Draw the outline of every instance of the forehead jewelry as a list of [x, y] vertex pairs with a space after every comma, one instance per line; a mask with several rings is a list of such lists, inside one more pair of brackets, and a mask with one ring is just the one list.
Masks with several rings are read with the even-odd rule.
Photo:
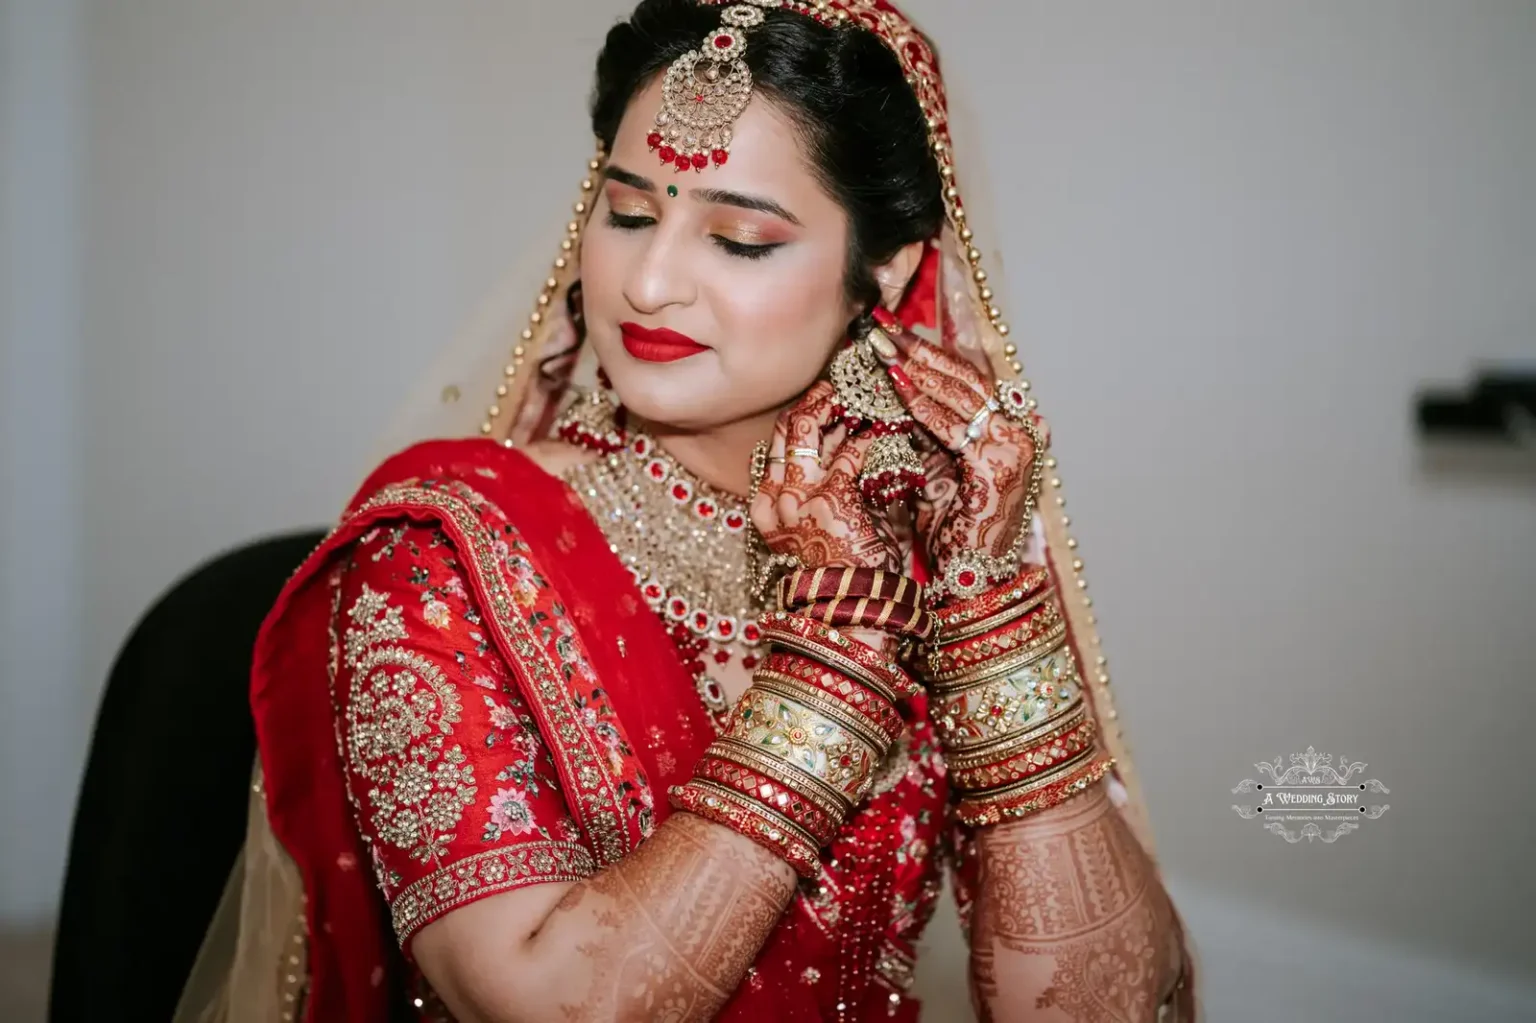
[[747, 0], [723, 7], [720, 27], [708, 34], [699, 48], [680, 55], [668, 68], [663, 79], [663, 100], [647, 142], [663, 164], [672, 164], [678, 172], [727, 163], [732, 137], [732, 125], [747, 105], [752, 92], [752, 76], [743, 58], [749, 30], [763, 23], [766, 9], [782, 7], [782, 0]]

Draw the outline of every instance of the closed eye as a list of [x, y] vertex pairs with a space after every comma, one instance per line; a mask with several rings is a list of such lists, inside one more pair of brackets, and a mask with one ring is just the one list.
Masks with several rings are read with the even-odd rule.
[[656, 222], [654, 218], [645, 216], [621, 214], [610, 210], [608, 214], [607, 222], [609, 226], [623, 230], [635, 230], [652, 225]]
[[[752, 244], [740, 242], [717, 235], [711, 235], [711, 239], [725, 252], [734, 257], [755, 260], [767, 257], [774, 250], [782, 246], [783, 242], [760, 244]], [[656, 218], [638, 215], [623, 214], [610, 210], [606, 222], [611, 227], [626, 231], [633, 231], [652, 226], [656, 223]]]
[[716, 235], [712, 235], [712, 240], [726, 252], [731, 255], [736, 257], [754, 260], [765, 258], [774, 250], [780, 247], [784, 243], [749, 244], [736, 241]]

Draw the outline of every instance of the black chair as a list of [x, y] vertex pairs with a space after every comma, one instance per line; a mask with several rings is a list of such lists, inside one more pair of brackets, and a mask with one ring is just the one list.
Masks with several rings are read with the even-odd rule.
[[210, 560], [177, 584], [150, 609], [121, 649], [107, 681], [77, 805], [56, 936], [49, 1017], [55, 1023], [124, 1019], [169, 1020], [244, 838], [248, 783], [256, 745], [247, 696], [251, 656], [258, 627], [287, 579], [324, 537], [318, 530], [262, 540]]

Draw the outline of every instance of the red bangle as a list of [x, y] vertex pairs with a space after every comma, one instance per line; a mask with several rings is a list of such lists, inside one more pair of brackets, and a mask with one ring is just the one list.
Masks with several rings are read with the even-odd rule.
[[940, 642], [945, 642], [952, 633], [979, 621], [1005, 612], [1049, 582], [1049, 572], [1040, 565], [1026, 568], [1013, 579], [993, 587], [976, 595], [935, 611], [939, 620]]
[[874, 688], [892, 701], [913, 695], [921, 688], [900, 665], [886, 658], [877, 650], [862, 642], [804, 616], [785, 612], [770, 612], [760, 617], [760, 629], [765, 640], [799, 651]]
[[1047, 571], [1035, 566], [1009, 582], [936, 612], [943, 622], [938, 643], [929, 648], [923, 677], [930, 686], [938, 734], [944, 750], [952, 789], [957, 795], [957, 816], [967, 824], [993, 824], [1054, 806], [1099, 780], [1114, 761], [1102, 758], [1096, 740], [1098, 729], [1083, 691], [1075, 658], [1068, 642], [1066, 622]]
[[1013, 819], [1018, 819], [1057, 805], [1080, 793], [1103, 778], [1115, 764], [1113, 757], [1092, 761], [1070, 775], [1037, 788], [1025, 783], [990, 793], [966, 794], [956, 804], [956, 815], [962, 823], [972, 826], [989, 826]]
[[819, 855], [870, 788], [880, 761], [905, 726], [891, 695], [900, 667], [885, 663], [873, 649], [798, 615], [774, 614], [763, 618], [763, 634], [771, 646], [752, 683], [734, 709], [729, 725], [700, 758], [689, 781], [669, 792], [675, 805], [736, 831], [783, 858], [805, 877], [819, 871]]
[[880, 599], [846, 597], [834, 600], [821, 600], [800, 608], [799, 613], [829, 626], [841, 626], [876, 629], [896, 636], [909, 636], [920, 641], [926, 640], [934, 634], [938, 621], [933, 612], [919, 607]]
[[814, 877], [819, 869], [819, 847], [808, 836], [795, 833], [750, 800], [732, 791], [704, 782], [692, 781], [682, 786], [674, 787], [670, 794], [673, 805], [737, 832], [783, 858], [803, 877]]
[[983, 792], [1070, 768], [1071, 763], [1093, 748], [1096, 729], [1092, 720], [1083, 720], [1056, 738], [1017, 752], [1002, 759], [973, 766], [962, 766], [953, 762], [948, 765], [951, 783], [975, 798]]
[[725, 786], [750, 801], [765, 803], [804, 831], [819, 847], [830, 841], [842, 821], [839, 817], [778, 778], [719, 756], [708, 755], [702, 758], [694, 773], [694, 778], [709, 780]]
[[1052, 588], [1045, 588], [1036, 592], [1033, 598], [1020, 604], [1013, 615], [1001, 618], [1001, 623], [954, 641], [941, 644], [932, 648], [927, 659], [927, 682], [942, 684], [953, 678], [981, 670], [989, 663], [1028, 655], [1036, 647], [1064, 638], [1065, 622]]
[[922, 604], [923, 586], [915, 580], [899, 573], [867, 567], [825, 566], [812, 569], [799, 568], [782, 577], [778, 584], [779, 609], [793, 611], [813, 603], [850, 597], [892, 601], [907, 606], [918, 607]]

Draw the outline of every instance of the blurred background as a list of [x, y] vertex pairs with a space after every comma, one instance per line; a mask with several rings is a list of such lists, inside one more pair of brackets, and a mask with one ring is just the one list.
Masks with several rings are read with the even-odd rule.
[[[1536, 462], [1531, 446], [1427, 442], [1413, 424], [1416, 391], [1464, 384], [1487, 365], [1536, 366], [1536, 4], [1523, 0], [1252, 0], [1067, 3], [908, 0], [970, 112], [960, 174], [991, 192], [993, 218], [975, 226], [1052, 431], [1165, 870], [1201, 948], [1210, 1020], [1536, 1020], [1536, 886], [1529, 864], [1536, 837], [1526, 776], [1536, 714]], [[429, 381], [432, 361], [485, 295], [523, 260], [531, 298], [591, 148], [584, 104], [597, 45], [626, 0], [551, 3], [381, 0], [4, 0], [0, 10], [0, 927], [0, 1016], [39, 1020], [73, 810], [104, 679], [122, 642], [154, 599], [201, 561], [256, 537], [329, 523], [360, 479], [407, 394], [453, 382], [478, 406], [497, 381]], [[1334, 843], [1289, 843], [1234, 814], [1232, 786], [1310, 745], [1385, 782], [1391, 811]], [[967, 1020], [954, 921], [936, 924], [920, 971], [930, 1020]], [[160, 813], [196, 816], [167, 773]]]

